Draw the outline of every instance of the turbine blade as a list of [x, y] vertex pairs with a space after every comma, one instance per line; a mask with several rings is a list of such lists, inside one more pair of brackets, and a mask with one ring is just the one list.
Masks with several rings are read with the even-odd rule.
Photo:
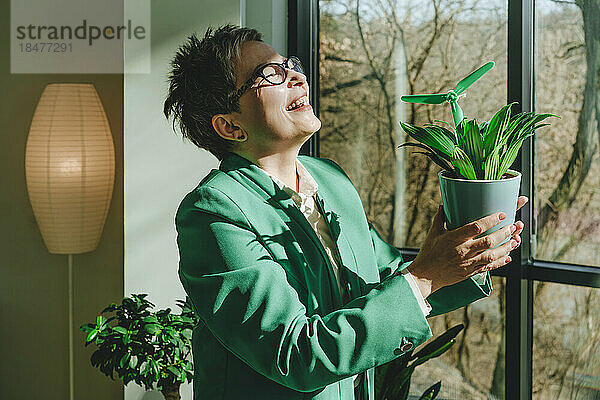
[[407, 95], [401, 96], [401, 100], [405, 102], [413, 103], [428, 104], [440, 104], [447, 100], [447, 94], [421, 94], [417, 95]]
[[457, 95], [461, 94], [464, 91], [476, 81], [482, 77], [486, 73], [491, 69], [492, 69], [495, 64], [492, 60], [471, 73], [466, 77], [459, 82], [454, 90]]

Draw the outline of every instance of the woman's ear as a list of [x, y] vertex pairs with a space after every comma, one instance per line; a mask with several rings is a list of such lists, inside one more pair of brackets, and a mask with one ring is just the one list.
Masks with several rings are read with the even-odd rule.
[[218, 134], [223, 138], [227, 140], [242, 141], [247, 140], [248, 135], [240, 126], [236, 126], [230, 115], [221, 114], [217, 114], [212, 117], [212, 123], [213, 127]]

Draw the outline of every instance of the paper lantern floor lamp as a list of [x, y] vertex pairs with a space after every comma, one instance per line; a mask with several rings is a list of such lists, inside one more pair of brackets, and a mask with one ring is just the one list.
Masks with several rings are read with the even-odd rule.
[[105, 111], [93, 84], [71, 83], [55, 83], [46, 86], [37, 105], [31, 124], [26, 146], [25, 164], [27, 187], [34, 214], [45, 244], [51, 254], [68, 254], [69, 296], [69, 385], [70, 399], [73, 399], [73, 315], [72, 255], [93, 251], [98, 245], [108, 211], [113, 190], [115, 167], [114, 145]]

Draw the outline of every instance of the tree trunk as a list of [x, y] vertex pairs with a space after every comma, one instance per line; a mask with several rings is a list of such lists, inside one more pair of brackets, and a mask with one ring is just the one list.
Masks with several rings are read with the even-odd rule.
[[600, 131], [600, 45], [600, 0], [578, 0], [576, 4], [581, 10], [583, 18], [587, 70], [582, 109], [578, 121], [578, 129], [572, 155], [568, 165], [558, 185], [554, 190], [544, 207], [540, 211], [537, 218], [537, 231], [542, 232], [549, 222], [557, 219], [560, 212], [567, 208], [575, 201], [583, 182], [588, 174], [593, 156], [597, 148], [596, 136]]
[[490, 394], [497, 399], [504, 399], [505, 397], [505, 340], [505, 283], [500, 280], [499, 287], [499, 293], [498, 297], [500, 313], [500, 331], [503, 332], [497, 351], [493, 374], [492, 382], [490, 390]]
[[494, 398], [499, 399], [505, 399], [505, 370], [504, 366], [505, 356], [505, 338], [503, 334], [500, 342], [498, 347], [494, 369], [492, 382], [490, 390], [490, 394], [494, 396]]
[[[405, 237], [406, 230], [407, 190], [408, 185], [407, 176], [407, 169], [405, 165], [406, 149], [401, 149], [395, 148], [395, 191], [390, 230], [390, 243], [398, 247], [406, 247], [406, 242], [401, 242]], [[394, 104], [395, 110], [395, 119], [402, 121], [407, 121], [408, 110], [407, 103], [403, 103], [400, 98], [403, 93], [408, 93], [408, 62], [404, 35], [401, 35], [394, 55], [395, 79], [394, 95], [396, 96]], [[407, 135], [396, 125], [393, 129], [396, 135], [396, 143], [404, 142]]]
[[176, 383], [178, 384], [168, 385], [164, 385], [162, 390], [161, 391], [165, 399], [166, 400], [179, 400], [181, 399], [179, 391], [180, 385], [180, 384]]
[[464, 378], [465, 377], [468, 381], [472, 381], [469, 366], [469, 357], [468, 348], [466, 342], [467, 333], [469, 329], [470, 325], [469, 310], [469, 305], [466, 305], [463, 309], [463, 322], [464, 328], [460, 339], [458, 348], [457, 353], [457, 368]]
[[597, 127], [598, 140], [600, 144], [600, 1], [598, 0], [588, 2], [590, 3], [584, 9], [584, 21], [588, 21], [583, 26], [587, 26], [586, 35], [586, 40], [593, 43], [587, 47], [589, 52], [589, 58], [593, 59], [593, 63], [588, 64], [588, 68], [594, 69], [595, 77], [594, 84], [596, 97], [595, 95], [596, 121]]
[[411, 237], [413, 233], [413, 227], [416, 228], [416, 220], [419, 213], [423, 206], [421, 202], [421, 198], [425, 193], [426, 184], [427, 184], [429, 176], [429, 172], [432, 162], [428, 156], [426, 159], [426, 165], [422, 173], [421, 181], [417, 190], [415, 194], [416, 198], [413, 206], [411, 215], [409, 223], [407, 225], [407, 230], [405, 238], [405, 243], [408, 244]]

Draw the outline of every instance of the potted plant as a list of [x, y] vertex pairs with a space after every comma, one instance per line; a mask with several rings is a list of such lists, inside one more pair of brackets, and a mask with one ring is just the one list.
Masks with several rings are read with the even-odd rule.
[[[409, 394], [412, 375], [416, 367], [433, 358], [439, 357], [451, 348], [455, 342], [455, 338], [464, 328], [463, 324], [458, 324], [430, 342], [413, 355], [413, 350], [408, 351], [400, 357], [392, 361], [377, 368], [376, 379], [376, 400], [406, 400]], [[439, 381], [428, 388], [421, 396], [419, 400], [431, 400], [435, 399], [441, 388], [441, 381]]]
[[[170, 308], [153, 312], [149, 310], [155, 305], [145, 299], [146, 294], [132, 294], [132, 297], [125, 297], [120, 305], [112, 303], [103, 310], [94, 323], [83, 324], [79, 329], [86, 333], [85, 346], [94, 343], [98, 348], [91, 356], [91, 364], [113, 380], [113, 371], [126, 385], [132, 381], [148, 390], [156, 389], [161, 391], [166, 400], [180, 400], [179, 388], [181, 383], [193, 380], [193, 365], [188, 359], [191, 352], [192, 330], [198, 321], [188, 303], [181, 300], [176, 301], [182, 312], [178, 315], [172, 314]], [[108, 319], [102, 314], [109, 313]]]
[[418, 143], [408, 142], [399, 146], [413, 146], [426, 150], [418, 153], [424, 154], [443, 169], [438, 174], [447, 228], [451, 230], [496, 212], [504, 212], [507, 217], [499, 224], [478, 236], [484, 236], [514, 222], [521, 178], [521, 174], [517, 171], [508, 169], [516, 158], [525, 139], [533, 135], [537, 129], [550, 124], [541, 122], [551, 116], [561, 118], [552, 114], [538, 114], [531, 112], [522, 112], [511, 116], [512, 103], [504, 106], [487, 122], [477, 123], [476, 119], [466, 120], [457, 101], [464, 91], [493, 67], [495, 62], [488, 62], [470, 74], [458, 83], [454, 90], [440, 94], [406, 95], [400, 98], [406, 102], [428, 104], [441, 104], [446, 102], [450, 104], [454, 122], [454, 127], [444, 121], [437, 121], [446, 125], [426, 124], [420, 127], [398, 121], [403, 130]]

